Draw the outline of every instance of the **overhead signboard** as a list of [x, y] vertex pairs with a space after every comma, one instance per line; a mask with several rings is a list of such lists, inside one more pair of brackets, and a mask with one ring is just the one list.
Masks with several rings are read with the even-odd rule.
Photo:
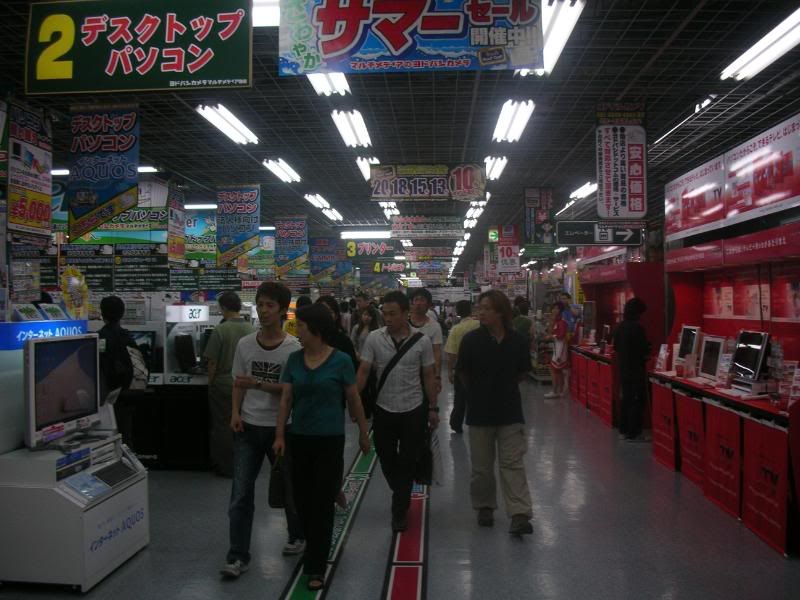
[[634, 125], [602, 125], [596, 129], [596, 154], [598, 189], [597, 194], [597, 213], [600, 218], [613, 219], [641, 219], [647, 215], [646, 180], [646, 135], [643, 127]]
[[463, 218], [451, 216], [392, 216], [391, 237], [395, 239], [459, 239], [464, 236]]
[[281, 0], [279, 74], [291, 76], [317, 72], [362, 73], [518, 69], [543, 69], [543, 45], [541, 0], [453, 0], [448, 2], [410, 1], [405, 2], [352, 0], [346, 3], [323, 0]]
[[252, 53], [251, 0], [171, 0], [167, 2], [141, 2], [137, 0], [88, 0], [78, 1], [31, 3], [26, 56], [25, 94], [63, 94], [153, 90], [170, 90], [248, 87], [252, 85]]
[[459, 166], [435, 165], [372, 165], [370, 170], [372, 191], [371, 200], [383, 202], [422, 201], [445, 201], [452, 200], [468, 202], [485, 200], [486, 175], [484, 166], [477, 164], [464, 164]]
[[366, 240], [362, 241], [348, 240], [345, 245], [346, 258], [352, 262], [360, 264], [375, 261], [393, 261], [398, 252], [394, 240]]
[[450, 258], [452, 255], [452, 246], [435, 246], [431, 247], [413, 246], [415, 247], [405, 248], [402, 253], [406, 256], [406, 260], [414, 262], [431, 260], [441, 258]]
[[643, 241], [642, 233], [644, 226], [644, 222], [613, 222], [591, 221], [558, 221], [556, 230], [558, 244], [564, 246], [616, 245], [621, 246], [640, 246]]
[[497, 273], [517, 273], [520, 269], [519, 245], [498, 245], [498, 254]]
[[260, 184], [222, 187], [217, 190], [216, 234], [217, 246], [217, 266], [221, 266], [229, 263], [236, 258], [259, 246], [259, 235], [261, 196]]
[[705, 232], [720, 227], [720, 222], [725, 216], [724, 194], [725, 182], [725, 168], [723, 156], [719, 156], [665, 184], [665, 233], [667, 242]]

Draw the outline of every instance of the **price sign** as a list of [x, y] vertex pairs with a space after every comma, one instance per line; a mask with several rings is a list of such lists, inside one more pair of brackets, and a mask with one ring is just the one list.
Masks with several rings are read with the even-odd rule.
[[498, 258], [497, 269], [498, 273], [516, 273], [520, 271], [519, 252], [519, 245], [498, 245]]

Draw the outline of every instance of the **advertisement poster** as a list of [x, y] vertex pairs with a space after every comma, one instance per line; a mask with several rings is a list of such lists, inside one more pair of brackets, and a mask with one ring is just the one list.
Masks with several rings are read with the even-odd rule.
[[119, 292], [148, 292], [165, 291], [170, 289], [170, 272], [168, 262], [167, 244], [117, 244], [114, 248], [114, 291]]
[[50, 235], [52, 176], [52, 126], [50, 120], [39, 110], [32, 109], [20, 103], [12, 102], [8, 105], [8, 177], [7, 224], [8, 230], [43, 235]]
[[327, 0], [281, 0], [281, 20], [279, 44], [279, 74], [289, 76], [317, 72], [361, 73], [478, 70], [542, 69], [543, 63], [542, 1], [538, 0], [502, 2], [494, 1], [454, 0], [446, 3], [438, 2], [331, 2]]
[[208, 211], [187, 211], [185, 223], [185, 234], [186, 238], [185, 255], [189, 267], [208, 266], [215, 266], [217, 250], [216, 243], [216, 213]]
[[383, 240], [363, 241], [347, 240], [345, 243], [345, 250], [346, 258], [359, 265], [372, 263], [374, 261], [394, 261], [394, 256], [398, 255], [398, 245], [392, 240]]
[[276, 228], [275, 235], [275, 252], [276, 274], [281, 277], [291, 277], [308, 276], [310, 273], [307, 217], [303, 215], [292, 216], [276, 218], [274, 224]]
[[26, 55], [25, 94], [52, 94], [96, 92], [250, 87], [251, 83], [252, 45], [251, 4], [250, 0], [174, 0], [158, 3], [143, 3], [136, 0], [91, 0], [80, 2], [52, 2], [31, 4]]
[[115, 244], [119, 243], [130, 244], [167, 243], [168, 211], [167, 207], [151, 208], [136, 207], [123, 212], [100, 226], [96, 229], [74, 240], [76, 244], [86, 243], [93, 244]]
[[703, 315], [705, 319], [728, 319], [732, 318], [734, 313], [733, 300], [733, 281], [730, 275], [719, 273], [710, 273], [705, 276], [703, 297], [704, 299], [704, 306]]
[[525, 239], [526, 243], [555, 244], [555, 222], [553, 216], [553, 192], [551, 188], [524, 188], [524, 199]]
[[259, 243], [260, 207], [261, 196], [260, 185], [253, 185], [221, 187], [217, 192], [216, 230], [217, 238], [217, 266], [226, 265], [241, 255], [257, 247]]
[[52, 181], [51, 202], [51, 231], [54, 233], [66, 233], [68, 230], [68, 212], [64, 201], [66, 189], [66, 185], [56, 180]]
[[[108, 293], [114, 291], [114, 247], [109, 245], [88, 245], [66, 244], [61, 246], [60, 257], [60, 266], [62, 271], [68, 267], [73, 267], [79, 270], [83, 275], [90, 291]], [[147, 277], [147, 273], [142, 276]]]
[[452, 167], [445, 165], [372, 165], [370, 169], [371, 174], [370, 183], [372, 187], [371, 200], [382, 202], [420, 201], [446, 201], [451, 200], [468, 202], [485, 200], [486, 177], [484, 165], [465, 164]]
[[115, 216], [137, 205], [138, 201], [138, 179], [140, 127], [137, 105], [87, 106], [73, 108], [71, 119], [70, 171], [66, 193], [69, 210], [69, 227], [70, 237], [77, 238], [95, 229]]
[[727, 194], [726, 201], [726, 224], [732, 224], [756, 218], [795, 206], [800, 205], [800, 113], [726, 153], [725, 159]]
[[771, 266], [772, 275], [771, 280], [771, 289], [770, 293], [772, 310], [771, 319], [776, 322], [783, 322], [800, 323], [800, 265], [782, 264], [776, 264]]
[[8, 118], [8, 104], [0, 99], [0, 181], [5, 182], [7, 181], [8, 173], [8, 131], [9, 127]]
[[310, 265], [311, 281], [321, 285], [331, 285], [335, 274], [337, 263], [342, 257], [339, 247], [343, 244], [340, 239], [333, 237], [318, 237], [309, 239], [310, 255]]
[[170, 263], [181, 265], [186, 264], [185, 249], [186, 238], [185, 223], [186, 215], [184, 207], [185, 202], [183, 190], [174, 182], [170, 182], [168, 186], [168, 196], [167, 205], [169, 214], [168, 221], [168, 256]]
[[463, 218], [456, 216], [391, 216], [391, 238], [396, 239], [460, 239], [464, 237]]
[[720, 222], [725, 216], [724, 194], [725, 182], [724, 156], [719, 156], [675, 179], [665, 185], [665, 228], [667, 242], [708, 231], [720, 226]]
[[248, 266], [248, 271], [254, 274], [261, 279], [272, 278], [275, 274], [275, 231], [261, 231], [259, 245], [256, 249], [252, 250], [247, 254]]
[[452, 246], [415, 246], [413, 247], [406, 248], [402, 251], [407, 261], [412, 262], [425, 261], [452, 257]]
[[641, 219], [647, 215], [646, 180], [646, 135], [644, 127], [633, 125], [603, 125], [596, 128], [596, 155], [598, 188], [597, 193], [597, 213], [600, 218], [611, 219]]
[[756, 320], [761, 318], [761, 307], [760, 290], [758, 272], [756, 268], [747, 268], [735, 272], [733, 276], [733, 317], [739, 319], [751, 319]]

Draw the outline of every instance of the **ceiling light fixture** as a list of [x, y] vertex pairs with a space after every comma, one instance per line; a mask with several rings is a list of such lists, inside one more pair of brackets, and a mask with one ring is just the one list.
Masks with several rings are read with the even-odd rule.
[[724, 80], [733, 77], [738, 81], [751, 78], [784, 55], [800, 42], [800, 9], [797, 9], [788, 17], [728, 66], [720, 75], [720, 79]]
[[253, 0], [252, 15], [252, 27], [278, 27], [280, 24], [280, 0]]
[[214, 106], [199, 105], [195, 110], [232, 140], [239, 144], [245, 145], [249, 143], [258, 144], [259, 140], [251, 130], [249, 129], [225, 107], [221, 103]]
[[285, 162], [283, 158], [278, 158], [278, 160], [265, 160], [261, 163], [282, 181], [286, 183], [298, 182], [302, 181], [300, 177], [292, 167]]
[[358, 157], [356, 160], [358, 167], [366, 181], [370, 180], [371, 176], [371, 165], [380, 164], [379, 158], [373, 157]]
[[586, 4], [585, 0], [557, 0], [553, 2], [542, 2], [543, 59], [544, 69], [517, 69], [514, 73], [524, 77], [532, 73], [541, 76], [552, 72]]
[[406, 256], [404, 255], [395, 255], [394, 258], [395, 261], [406, 261]]
[[408, 240], [405, 239], [401, 240], [401, 243], [404, 248], [413, 247], [413, 244], [411, 240]]
[[261, 231], [274, 231], [277, 229], [273, 226], [260, 226], [259, 229]]
[[715, 94], [711, 94], [701, 102], [696, 104], [695, 107], [694, 112], [685, 118], [653, 142], [649, 147], [654, 147], [698, 114], [709, 107], [712, 103], [716, 101], [717, 95]]
[[329, 73], [311, 73], [306, 75], [318, 95], [330, 96], [333, 94], [338, 94], [343, 96], [351, 92], [347, 79], [343, 73], [333, 72]]
[[391, 235], [391, 231], [387, 230], [350, 230], [346, 231], [343, 231], [339, 234], [341, 239], [361, 240], [380, 239], [390, 239]]
[[560, 247], [554, 250], [554, 254], [557, 254], [568, 251], [568, 247]]
[[359, 146], [368, 147], [372, 145], [370, 137], [361, 113], [357, 110], [353, 110], [349, 112], [334, 110], [331, 114], [334, 121], [345, 144], [350, 147], [357, 147]]
[[143, 165], [145, 166], [141, 166], [137, 167], [137, 172], [140, 173], [156, 173], [160, 171], [156, 168], [148, 165]]
[[555, 214], [556, 217], [560, 215], [576, 203], [576, 200], [571, 200], [567, 202], [567, 203], [562, 209]]
[[487, 179], [492, 180], [497, 180], [501, 175], [508, 161], [507, 157], [496, 157], [486, 156], [485, 161]]
[[574, 191], [570, 194], [570, 198], [578, 200], [589, 196], [597, 191], [598, 187], [597, 183], [588, 182], [582, 186]]
[[323, 214], [331, 220], [335, 222], [344, 220], [343, 218], [337, 210], [333, 208], [323, 208], [322, 210]]
[[52, 169], [51, 172], [51, 176], [68, 176], [70, 173], [69, 169]]
[[213, 203], [199, 203], [197, 204], [185, 204], [184, 209], [187, 210], [217, 210], [217, 204]]
[[316, 208], [321, 209], [329, 209], [330, 207], [329, 203], [322, 196], [318, 194], [305, 194], [304, 198]]
[[496, 125], [493, 136], [493, 141], [500, 141], [515, 142], [519, 140], [534, 110], [535, 106], [534, 102], [530, 99], [523, 102], [518, 102], [511, 100], [506, 101], [503, 106]]

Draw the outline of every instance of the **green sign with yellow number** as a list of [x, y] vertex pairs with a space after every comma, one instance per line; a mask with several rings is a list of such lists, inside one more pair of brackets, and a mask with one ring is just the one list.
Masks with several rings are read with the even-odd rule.
[[70, 2], [31, 3], [26, 54], [25, 90], [28, 95], [46, 94], [251, 87], [252, 83], [252, 15], [251, 0], [165, 0], [144, 2], [140, 0], [78, 0]]

